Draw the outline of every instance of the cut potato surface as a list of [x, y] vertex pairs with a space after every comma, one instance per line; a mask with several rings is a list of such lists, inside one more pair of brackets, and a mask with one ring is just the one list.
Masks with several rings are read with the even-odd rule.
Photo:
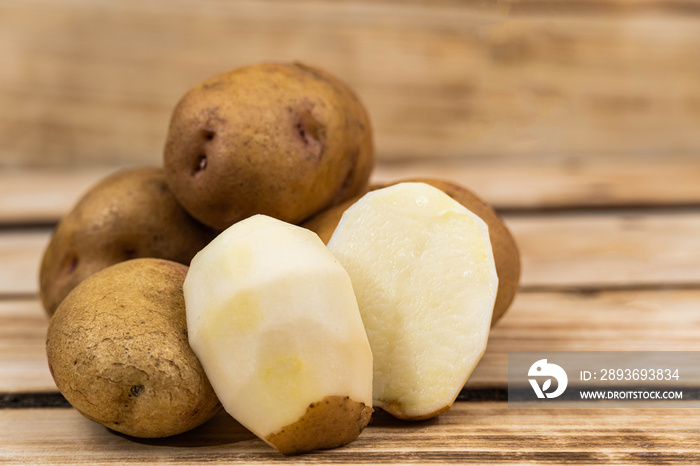
[[371, 192], [346, 210], [329, 243], [328, 247], [350, 275], [374, 357], [373, 395], [375, 404], [397, 417], [407, 419], [426, 419], [448, 409], [481, 357], [486, 347], [498, 281], [487, 226], [480, 218], [438, 189], [423, 183], [403, 183]]
[[[452, 181], [432, 178], [414, 178], [393, 182], [389, 185], [381, 186], [375, 185], [370, 187], [370, 191], [405, 182], [418, 182], [427, 184], [439, 189], [477, 215], [488, 225], [490, 239], [499, 280], [498, 289], [491, 322], [492, 327], [502, 318], [512, 303], [519, 288], [521, 267], [519, 250], [514, 238], [506, 225], [488, 204], [467, 188]], [[365, 194], [364, 193], [323, 211], [300, 225], [318, 234], [324, 243], [328, 243], [344, 212]]]
[[[332, 448], [352, 441], [369, 422], [372, 403], [372, 355], [348, 275], [316, 235], [305, 229], [262, 215], [257, 215], [233, 225], [216, 238], [194, 258], [184, 284], [189, 339], [225, 409], [247, 428], [285, 454], [299, 453], [319, 448]], [[329, 415], [332, 422], [325, 420], [323, 429], [314, 428]]]

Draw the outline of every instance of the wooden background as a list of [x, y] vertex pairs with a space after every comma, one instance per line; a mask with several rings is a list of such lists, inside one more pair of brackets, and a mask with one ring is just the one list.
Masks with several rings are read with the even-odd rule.
[[515, 410], [504, 401], [508, 350], [700, 350], [700, 3], [692, 0], [654, 0], [391, 1], [176, 1], [0, 0], [0, 461], [11, 463], [116, 463], [277, 462], [283, 459], [224, 415], [190, 434], [160, 441], [138, 441], [111, 433], [64, 407], [45, 364], [44, 343], [47, 321], [37, 298], [37, 266], [54, 224], [90, 185], [119, 167], [159, 163], [170, 113], [179, 97], [196, 82], [230, 68], [261, 61], [298, 60], [329, 69], [353, 86], [369, 109], [376, 135], [376, 181], [426, 174], [456, 180], [476, 191], [498, 209], [520, 244], [523, 262], [522, 289], [511, 311], [493, 330], [488, 351], [464, 392], [466, 398], [437, 420], [415, 424], [398, 423], [380, 415], [357, 441], [345, 448], [287, 461], [315, 463], [680, 463], [700, 463], [700, 425], [695, 410]]

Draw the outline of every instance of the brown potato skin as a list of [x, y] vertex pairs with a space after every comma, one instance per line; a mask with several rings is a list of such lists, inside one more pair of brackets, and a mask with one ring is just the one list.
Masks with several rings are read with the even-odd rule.
[[380, 189], [383, 185], [375, 184], [368, 186], [359, 193], [349, 199], [324, 210], [299, 225], [316, 233], [326, 245], [329, 241], [345, 210], [357, 201], [368, 192], [376, 189]]
[[169, 185], [182, 205], [198, 220], [218, 230], [223, 230], [234, 223], [255, 214], [264, 214], [292, 223], [298, 223], [329, 206], [346, 200], [358, 193], [367, 183], [374, 161], [371, 126], [366, 109], [349, 87], [325, 71], [300, 64], [271, 63], [243, 67], [216, 76], [196, 86], [185, 94], [174, 109], [164, 150], [164, 164]]
[[82, 197], [75, 206], [59, 223], [44, 253], [39, 274], [41, 300], [48, 314], [52, 316], [57, 307], [73, 288], [90, 275], [111, 265], [133, 258], [150, 257], [167, 259], [188, 265], [193, 256], [215, 237], [216, 232], [196, 221], [181, 207], [168, 187], [163, 169], [154, 167], [144, 167], [116, 173], [102, 180]]
[[305, 413], [298, 421], [265, 438], [265, 441], [285, 455], [296, 455], [319, 449], [328, 449], [343, 446], [353, 441], [364, 429], [371, 419], [373, 408], [351, 399], [347, 396], [327, 396], [318, 402], [310, 404]]
[[[481, 218], [488, 226], [499, 283], [492, 319], [492, 327], [502, 317], [510, 306], [519, 288], [521, 268], [520, 255], [517, 245], [512, 235], [506, 226], [491, 207], [468, 189], [456, 183], [450, 181], [430, 178], [412, 178], [393, 182], [384, 186], [377, 186], [373, 189], [390, 186], [403, 182], [422, 182], [440, 189]], [[339, 222], [343, 212], [360, 197], [356, 198], [321, 212], [301, 225], [317, 233], [323, 242], [327, 244]]]
[[86, 417], [127, 435], [150, 438], [170, 436], [190, 430], [214, 416], [220, 409], [220, 405], [199, 361], [190, 347], [187, 338], [185, 306], [182, 287], [188, 268], [175, 262], [147, 258], [122, 262], [94, 274], [78, 285], [61, 304], [50, 322], [47, 337], [47, 354], [50, 370], [60, 391], [73, 406]]

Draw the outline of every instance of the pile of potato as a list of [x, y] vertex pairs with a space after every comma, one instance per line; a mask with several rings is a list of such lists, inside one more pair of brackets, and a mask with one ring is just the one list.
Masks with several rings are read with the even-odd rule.
[[[397, 243], [386, 235], [404, 235], [410, 247], [412, 222], [407, 220], [401, 231], [381, 226], [397, 203], [416, 204], [415, 213], [424, 222], [447, 218], [452, 232], [459, 229], [452, 217], [484, 230], [488, 251], [475, 250], [495, 271], [489, 286], [493, 296], [487, 297], [483, 346], [489, 329], [509, 307], [518, 288], [520, 269], [518, 249], [508, 230], [488, 205], [455, 182], [420, 178], [398, 181], [386, 187], [368, 185], [374, 161], [371, 125], [364, 106], [349, 87], [325, 71], [296, 63], [251, 65], [213, 77], [188, 91], [174, 109], [164, 151], [164, 166], [138, 168], [114, 174], [90, 189], [60, 222], [44, 254], [40, 271], [41, 301], [51, 318], [47, 339], [48, 365], [60, 391], [84, 416], [117, 431], [137, 437], [163, 437], [186, 432], [208, 420], [224, 407], [255, 433], [286, 455], [350, 443], [369, 422], [372, 410], [372, 350], [376, 374], [378, 362], [373, 339], [391, 340], [390, 332], [368, 338], [363, 327], [364, 311], [358, 282], [326, 247], [337, 227], [344, 232], [331, 245], [331, 252], [359, 249], [353, 241], [372, 241], [375, 230], [390, 246]], [[374, 404], [403, 419], [425, 419], [448, 409], [454, 397], [431, 411], [401, 411], [401, 400], [379, 401], [375, 385]], [[235, 375], [251, 373], [256, 382], [244, 383]], [[426, 202], [438, 209], [427, 213], [420, 209]], [[362, 219], [374, 216], [376, 224], [361, 225]], [[452, 384], [458, 391], [465, 380], [454, 380]], [[445, 272], [436, 264], [431, 276]], [[342, 217], [349, 208], [355, 214]]]

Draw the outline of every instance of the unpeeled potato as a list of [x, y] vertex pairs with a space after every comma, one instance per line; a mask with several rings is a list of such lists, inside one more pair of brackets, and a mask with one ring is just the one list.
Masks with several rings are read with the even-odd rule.
[[122, 262], [95, 273], [79, 284], [61, 304], [50, 322], [47, 337], [47, 355], [50, 370], [58, 388], [68, 401], [86, 417], [124, 434], [140, 437], [163, 437], [182, 433], [203, 423], [219, 411], [220, 405], [200, 363], [188, 343], [184, 297], [182, 287], [188, 268], [175, 262], [147, 258]]
[[298, 223], [327, 207], [352, 197], [365, 187], [374, 162], [370, 122], [365, 108], [349, 87], [325, 71], [297, 63], [277, 63], [256, 65], [235, 69], [206, 80], [186, 93], [173, 112], [164, 151], [164, 164], [169, 185], [182, 204], [195, 218], [220, 231], [236, 222], [255, 214], [264, 214], [292, 223]]
[[[520, 254], [515, 241], [507, 227], [489, 205], [472, 192], [456, 183], [450, 181], [428, 178], [413, 178], [392, 182], [389, 186], [404, 182], [422, 182], [433, 186], [441, 190], [477, 215], [488, 225], [499, 282], [497, 295], [492, 318], [492, 327], [502, 317], [512, 303], [519, 286], [521, 266], [520, 261]], [[322, 212], [301, 225], [315, 232], [327, 245], [345, 210], [357, 201], [359, 196]]]
[[52, 315], [61, 302], [73, 288], [90, 275], [111, 265], [130, 259], [144, 257], [162, 258], [185, 264], [215, 236], [216, 232], [194, 220], [179, 204], [168, 187], [162, 168], [145, 167], [118, 172], [102, 180], [82, 197], [71, 211], [61, 220], [44, 253], [40, 270], [40, 292], [43, 305], [48, 314]]

